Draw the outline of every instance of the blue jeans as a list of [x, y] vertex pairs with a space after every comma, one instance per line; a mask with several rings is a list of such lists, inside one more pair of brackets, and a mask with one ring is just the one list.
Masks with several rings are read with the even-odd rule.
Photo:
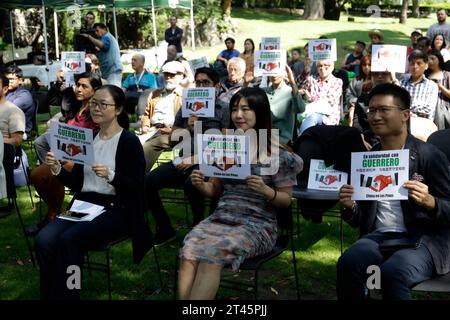
[[373, 232], [360, 239], [344, 252], [339, 259], [337, 265], [337, 284], [336, 286], [338, 299], [355, 300], [360, 300], [365, 299], [365, 294], [366, 282], [369, 275], [367, 271], [368, 266], [372, 265], [376, 265], [380, 267], [381, 275], [381, 288], [383, 295], [383, 299], [411, 299], [410, 287], [432, 277], [435, 268], [432, 256], [424, 244], [422, 244], [416, 249], [410, 248], [398, 250], [389, 257], [384, 257], [379, 249], [379, 245], [383, 240], [408, 237], [405, 233], [385, 233]]
[[313, 126], [322, 124], [323, 119], [323, 115], [318, 113], [314, 113], [309, 115], [303, 120], [299, 129], [298, 135], [300, 136], [306, 129]]

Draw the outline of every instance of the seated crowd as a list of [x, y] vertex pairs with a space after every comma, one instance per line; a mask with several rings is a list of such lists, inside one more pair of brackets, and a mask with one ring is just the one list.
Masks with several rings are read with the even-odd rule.
[[[193, 228], [186, 236], [178, 253], [180, 260], [178, 290], [180, 299], [215, 299], [223, 267], [230, 264], [235, 271], [245, 259], [267, 253], [274, 247], [277, 237], [276, 210], [291, 205], [293, 187], [297, 185], [297, 176], [303, 167], [303, 160], [293, 151], [294, 141], [311, 127], [347, 125], [356, 128], [367, 150], [387, 150], [410, 149], [409, 179], [404, 186], [410, 193], [407, 201], [351, 201], [354, 187], [344, 184], [339, 193], [343, 217], [351, 226], [359, 228], [361, 237], [342, 254], [337, 264], [337, 295], [339, 299], [362, 299], [366, 297], [367, 266], [380, 265], [383, 296], [389, 299], [410, 299], [412, 286], [428, 278], [450, 272], [450, 176], [448, 160], [442, 152], [424, 141], [435, 131], [450, 129], [450, 79], [445, 62], [449, 59], [447, 34], [437, 32], [424, 38], [418, 29], [411, 34], [407, 71], [402, 77], [390, 72], [371, 72], [371, 55], [373, 44], [387, 43], [379, 30], [369, 33], [370, 45], [358, 40], [337, 71], [333, 61], [310, 61], [307, 47], [294, 49], [285, 69], [278, 69], [271, 77], [255, 77], [253, 55], [255, 47], [252, 39], [245, 39], [243, 54], [235, 49], [235, 39], [225, 39], [226, 49], [220, 52], [213, 65], [193, 70], [174, 44], [167, 47], [167, 60], [156, 75], [144, 69], [145, 57], [140, 54], [133, 55], [131, 63], [133, 72], [122, 81], [122, 66], [113, 62], [110, 49], [117, 43], [103, 24], [94, 24], [97, 38], [90, 33], [77, 38], [101, 49], [99, 57], [91, 53], [87, 54], [88, 72], [75, 75], [75, 84], [66, 88], [64, 72], [59, 72], [47, 95], [47, 103], [61, 106], [61, 111], [48, 122], [56, 121], [94, 130], [95, 165], [90, 166], [58, 161], [50, 147], [51, 136], [49, 130], [33, 141], [40, 164], [31, 172], [31, 181], [48, 210], [41, 222], [27, 229], [28, 236], [35, 236], [36, 251], [40, 269], [41, 299], [79, 299], [80, 290], [68, 290], [66, 283], [68, 265], [82, 265], [86, 252], [96, 245], [125, 236], [132, 238], [133, 261], [138, 264], [152, 246], [162, 246], [176, 238], [177, 232], [161, 199], [160, 191], [165, 188], [183, 188], [193, 214]], [[211, 129], [222, 132], [228, 129], [247, 131], [269, 130], [267, 141], [250, 146], [252, 155], [263, 154], [263, 158], [251, 159], [251, 175], [244, 180], [207, 178], [199, 167], [200, 150], [194, 149], [195, 129], [200, 126], [203, 133]], [[0, 77], [0, 178], [2, 174], [3, 143], [19, 147], [31, 130], [34, 104], [31, 94], [22, 84], [23, 76], [19, 67], [9, 67]], [[213, 117], [183, 117], [181, 110], [183, 88], [214, 88], [216, 100]], [[56, 218], [64, 211], [65, 186], [74, 192], [74, 199], [88, 201], [105, 207], [105, 212], [90, 222], [74, 222]], [[421, 247], [398, 250], [387, 257], [380, 252], [379, 244], [386, 239], [421, 239]], [[184, 133], [182, 143], [191, 143], [191, 153], [179, 152], [171, 161], [155, 166], [163, 151], [178, 150], [181, 129]], [[129, 114], [136, 114], [138, 135], [149, 134], [149, 138], [142, 143], [130, 129]], [[262, 174], [267, 163], [278, 162], [279, 170], [269, 175]], [[153, 236], [145, 212], [150, 212], [154, 219]], [[210, 198], [209, 214], [205, 218], [205, 198]], [[0, 197], [6, 197], [5, 187], [0, 182]], [[271, 139], [272, 128], [277, 130], [279, 139]]]

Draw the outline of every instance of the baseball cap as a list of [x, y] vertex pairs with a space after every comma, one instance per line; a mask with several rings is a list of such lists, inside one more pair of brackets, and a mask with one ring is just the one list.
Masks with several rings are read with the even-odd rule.
[[162, 67], [162, 69], [163, 73], [172, 73], [170, 74], [184, 73], [185, 70], [183, 65], [180, 62], [176, 61], [172, 61], [167, 63]]
[[422, 36], [422, 33], [421, 29], [415, 29], [411, 34], [411, 35], [416, 34], [418, 34]]

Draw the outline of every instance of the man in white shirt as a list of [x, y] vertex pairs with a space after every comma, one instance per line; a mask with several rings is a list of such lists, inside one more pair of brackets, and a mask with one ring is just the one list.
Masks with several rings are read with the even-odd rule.
[[167, 62], [163, 67], [165, 89], [161, 90], [155, 90], [149, 95], [147, 107], [141, 120], [141, 131], [143, 134], [155, 132], [155, 134], [143, 144], [145, 158], [146, 160], [146, 171], [150, 170], [162, 152], [166, 150], [170, 149], [169, 140], [176, 114], [181, 106], [181, 89], [180, 84], [184, 78], [184, 67], [180, 62], [176, 61]]
[[433, 145], [422, 142], [408, 133], [408, 123], [410, 116], [411, 97], [406, 90], [394, 84], [387, 83], [376, 86], [369, 95], [368, 121], [373, 132], [380, 137], [381, 142], [373, 147], [371, 151], [409, 149], [409, 179], [401, 187], [408, 190], [408, 200], [390, 200], [352, 201], [355, 186], [345, 185], [340, 189], [340, 201], [343, 207], [342, 216], [351, 226], [359, 228], [360, 238], [342, 254], [337, 263], [337, 299], [360, 300], [366, 297], [367, 284], [369, 276], [373, 275], [373, 269], [378, 269], [378, 283], [385, 299], [411, 299], [410, 287], [430, 278], [435, 274], [441, 275], [450, 272], [450, 234], [448, 226], [450, 219], [450, 175], [448, 158]]

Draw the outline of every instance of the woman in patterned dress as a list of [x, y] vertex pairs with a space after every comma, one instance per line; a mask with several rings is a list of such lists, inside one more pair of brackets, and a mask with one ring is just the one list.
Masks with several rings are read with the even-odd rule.
[[[181, 262], [179, 272], [179, 299], [213, 299], [218, 289], [221, 271], [224, 265], [231, 265], [233, 270], [237, 270], [244, 259], [269, 252], [275, 244], [277, 236], [276, 208], [287, 207], [291, 204], [292, 186], [296, 184], [296, 176], [301, 170], [303, 163], [300, 157], [283, 149], [279, 149], [278, 143], [271, 146], [271, 115], [269, 101], [264, 91], [258, 88], [245, 88], [234, 95], [230, 102], [231, 129], [241, 129], [247, 134], [253, 129], [258, 133], [262, 128], [267, 130], [267, 150], [258, 150], [259, 161], [252, 161], [251, 175], [244, 180], [211, 178], [205, 183], [203, 173], [195, 169], [191, 175], [193, 184], [207, 197], [220, 197], [218, 205], [214, 213], [197, 225], [184, 239], [184, 245], [180, 252]], [[267, 154], [265, 158], [261, 157], [261, 153]], [[277, 168], [269, 173], [269, 168]]]

